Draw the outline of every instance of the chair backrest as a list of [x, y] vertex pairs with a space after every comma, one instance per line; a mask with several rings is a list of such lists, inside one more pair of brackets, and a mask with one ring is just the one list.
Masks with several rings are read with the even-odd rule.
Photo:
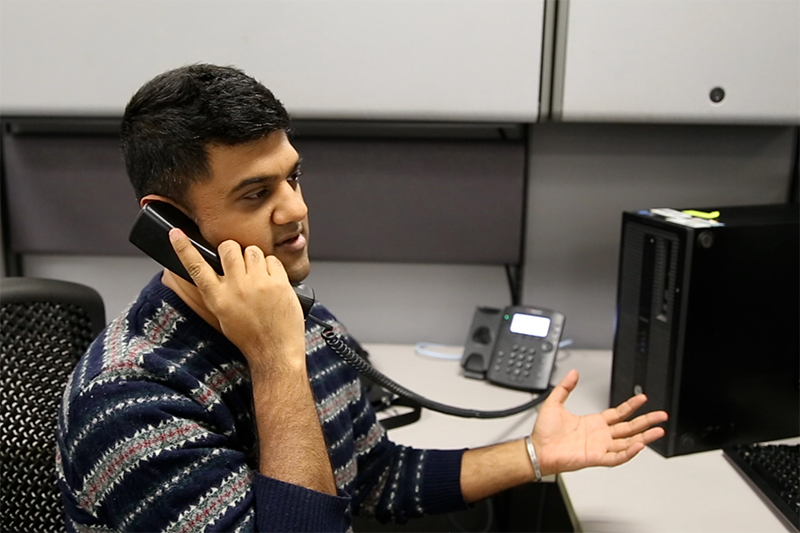
[[0, 464], [0, 531], [64, 531], [64, 521], [55, 469], [55, 432], [57, 413], [66, 381], [79, 358], [105, 325], [105, 312], [102, 298], [93, 288], [71, 282], [33, 278], [1, 278], [0, 283]]

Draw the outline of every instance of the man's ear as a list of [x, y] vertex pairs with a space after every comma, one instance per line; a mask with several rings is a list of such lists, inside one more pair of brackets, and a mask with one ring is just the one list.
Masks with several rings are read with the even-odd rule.
[[158, 201], [170, 204], [178, 209], [191, 218], [194, 219], [191, 213], [183, 206], [171, 199], [167, 197], [156, 194], [148, 194], [140, 199], [140, 208], [142, 208], [147, 204], [153, 201]]

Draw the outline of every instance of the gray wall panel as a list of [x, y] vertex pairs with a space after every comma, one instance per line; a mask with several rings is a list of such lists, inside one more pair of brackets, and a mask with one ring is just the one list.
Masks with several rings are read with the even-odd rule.
[[[566, 124], [544, 124], [531, 127], [529, 201], [524, 278], [524, 302], [553, 307], [567, 314], [565, 338], [572, 338], [578, 347], [610, 349], [613, 335], [617, 266], [622, 210], [662, 205], [682, 207], [727, 203], [732, 204], [780, 202], [785, 198], [792, 155], [792, 128], [775, 127]], [[313, 262], [309, 282], [360, 339], [370, 342], [414, 342], [422, 340], [462, 344], [475, 305], [504, 306], [510, 301], [503, 268], [478, 265], [431, 265], [384, 263]], [[25, 258], [25, 273], [85, 282], [101, 291], [109, 306], [109, 317], [113, 317], [159, 268], [150, 259], [118, 256], [28, 254]], [[311, 230], [319, 232], [318, 223]]]
[[[295, 142], [304, 159], [303, 191], [309, 205], [312, 234], [311, 255], [313, 260], [491, 264], [520, 263], [524, 194], [525, 140], [501, 141], [467, 139], [445, 140], [301, 138]], [[9, 196], [10, 246], [15, 252], [44, 254], [139, 255], [139, 251], [127, 242], [129, 228], [137, 213], [135, 197], [126, 176], [116, 136], [40, 133], [4, 134], [5, 176]]]
[[322, 140], [298, 139], [295, 143], [304, 159], [303, 191], [310, 210], [312, 259], [371, 261], [479, 264], [518, 264], [520, 259], [524, 195], [525, 146], [523, 142], [417, 140]]
[[775, 203], [786, 202], [792, 153], [793, 129], [788, 127], [710, 126], [582, 124], [549, 124], [532, 126], [523, 302], [561, 310], [567, 317], [564, 336], [575, 339], [576, 347], [610, 349], [613, 340], [621, 216], [622, 211], [656, 207], [686, 208]]
[[15, 135], [6, 133], [3, 138], [4, 146], [6, 187], [9, 196], [10, 248], [17, 252], [85, 254], [136, 254], [136, 249], [126, 241], [129, 228], [138, 210], [135, 196], [126, 176], [117, 138], [112, 136], [68, 135]]

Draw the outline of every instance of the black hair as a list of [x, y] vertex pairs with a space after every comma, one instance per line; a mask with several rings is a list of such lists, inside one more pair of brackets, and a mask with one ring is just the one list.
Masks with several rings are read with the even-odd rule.
[[275, 131], [289, 131], [290, 119], [284, 107], [265, 86], [237, 68], [204, 64], [193, 64], [168, 71], [153, 78], [137, 91], [126, 107], [121, 127], [121, 146], [128, 175], [138, 200], [148, 194], [157, 194], [170, 198], [191, 210], [186, 194], [191, 184], [210, 177], [207, 147], [212, 144], [235, 145], [257, 140]]

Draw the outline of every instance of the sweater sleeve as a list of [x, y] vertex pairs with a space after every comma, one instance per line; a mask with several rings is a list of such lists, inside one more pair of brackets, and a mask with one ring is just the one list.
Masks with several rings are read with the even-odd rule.
[[[421, 450], [393, 443], [379, 422], [355, 369], [339, 360], [332, 352], [327, 355], [320, 339], [313, 350], [325, 362], [318, 368], [319, 382], [325, 382], [337, 390], [331, 397], [342, 397], [342, 391], [349, 391], [348, 416], [335, 417], [345, 425], [332, 432], [332, 436], [350, 435], [350, 439], [342, 439], [333, 446], [334, 462], [345, 466], [337, 470], [338, 486], [345, 487], [352, 500], [353, 514], [373, 516], [379, 521], [403, 523], [412, 518], [468, 508], [461, 491], [460, 481], [461, 463], [464, 450]], [[349, 346], [362, 355], [366, 353], [329, 311], [318, 304], [314, 309], [315, 316], [330, 324]], [[335, 424], [335, 420], [328, 420], [323, 427]], [[317, 380], [312, 376], [312, 383], [321, 388]], [[320, 388], [319, 393], [325, 395], [325, 391]]]
[[310, 531], [347, 531], [350, 527], [350, 499], [340, 494], [335, 497], [294, 485], [256, 473], [253, 488], [255, 498], [257, 531], [293, 532]]
[[[158, 369], [159, 360], [139, 367], [125, 362], [116, 367], [108, 367], [95, 377], [82, 379], [82, 373], [92, 374], [85, 366], [78, 368], [67, 390], [60, 418], [58, 439], [59, 481], [65, 506], [67, 529], [80, 531], [92, 528], [120, 531], [297, 531], [302, 530], [345, 531], [349, 497], [327, 495], [265, 477], [255, 472], [253, 446], [246, 438], [249, 421], [231, 410], [211, 388], [167, 368]], [[225, 371], [233, 381], [238, 370], [230, 366]], [[211, 376], [209, 382], [223, 383], [221, 378]]]
[[364, 393], [362, 393], [353, 408], [358, 414], [353, 417], [354, 435], [358, 452], [358, 474], [353, 492], [354, 513], [373, 516], [381, 522], [391, 522], [404, 523], [409, 519], [427, 515], [462, 510], [468, 508], [461, 491], [460, 478], [462, 456], [465, 450], [423, 450], [396, 444], [387, 437]]

